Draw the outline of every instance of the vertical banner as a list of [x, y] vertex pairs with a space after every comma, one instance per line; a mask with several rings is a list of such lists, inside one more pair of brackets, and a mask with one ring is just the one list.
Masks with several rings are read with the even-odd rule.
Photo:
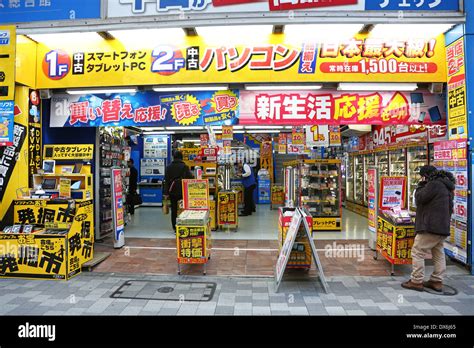
[[368, 178], [368, 198], [367, 196], [368, 204], [368, 228], [371, 233], [372, 238], [369, 241], [369, 246], [375, 250], [376, 246], [377, 218], [378, 220], [378, 198], [377, 200], [378, 192], [378, 169], [375, 167], [370, 167], [367, 172]]
[[379, 207], [381, 210], [400, 209], [404, 209], [406, 200], [406, 195], [407, 177], [394, 177], [381, 177], [380, 184], [380, 190]]
[[[13, 101], [15, 93], [15, 71], [16, 49], [16, 31], [15, 26], [0, 26], [0, 101]], [[10, 1], [10, 8], [14, 2], [18, 3], [18, 1]]]
[[33, 187], [33, 175], [37, 173], [38, 169], [41, 169], [42, 158], [41, 149], [41, 102], [38, 90], [30, 90], [29, 96], [28, 119], [28, 156], [29, 187]]
[[209, 134], [205, 133], [200, 135], [200, 143], [201, 147], [208, 146], [209, 144]]
[[112, 191], [113, 205], [112, 203], [113, 210], [114, 232], [114, 248], [120, 248], [125, 244], [124, 235], [124, 220], [123, 197], [123, 193], [122, 176], [121, 169], [112, 169]]
[[264, 141], [261, 143], [260, 150], [260, 158], [261, 162], [260, 164], [260, 168], [268, 170], [270, 177], [271, 182], [273, 182], [273, 152], [272, 141]]
[[12, 145], [13, 141], [14, 116], [14, 101], [0, 101], [0, 147], [4, 146], [8, 146]]
[[465, 55], [464, 54], [464, 38], [462, 37], [446, 47], [447, 63], [447, 77], [448, 103], [447, 107], [448, 111], [448, 135], [450, 140], [466, 138], [468, 133], [467, 128], [466, 97]]

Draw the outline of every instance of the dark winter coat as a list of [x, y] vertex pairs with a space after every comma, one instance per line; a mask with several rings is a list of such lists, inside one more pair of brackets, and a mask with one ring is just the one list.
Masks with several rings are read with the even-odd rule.
[[[173, 196], [179, 199], [182, 199], [182, 179], [192, 179], [193, 176], [188, 166], [181, 160], [173, 160], [170, 164], [166, 169], [165, 175], [165, 179], [164, 194]], [[170, 191], [170, 186], [174, 186], [172, 188]], [[174, 180], [175, 184], [173, 185], [172, 184]]]
[[451, 173], [443, 171], [439, 171], [425, 181], [419, 184], [415, 192], [415, 199], [417, 208], [416, 213], [416, 220], [415, 225], [416, 233], [429, 233], [446, 236], [450, 236], [450, 228], [451, 216], [453, 212], [453, 201], [454, 197], [455, 179]]

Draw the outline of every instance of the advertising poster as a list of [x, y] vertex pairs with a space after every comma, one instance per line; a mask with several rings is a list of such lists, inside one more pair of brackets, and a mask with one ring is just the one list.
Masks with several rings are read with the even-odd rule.
[[380, 197], [379, 208], [382, 210], [388, 210], [396, 208], [403, 209], [405, 208], [406, 196], [406, 191], [407, 177], [380, 177]]
[[233, 126], [231, 125], [223, 125], [222, 128], [222, 140], [233, 140]]
[[207, 262], [206, 237], [206, 226], [187, 226], [177, 225], [177, 247], [178, 263], [183, 264], [202, 264]]
[[[15, 98], [15, 78], [16, 68], [15, 64], [16, 58], [16, 45], [17, 39], [15, 26], [0, 26], [0, 102], [9, 101], [13, 101]], [[0, 8], [0, 19], [2, 16], [3, 9]], [[6, 23], [6, 21], [0, 20], [0, 23]]]
[[61, 178], [60, 177], [59, 184], [59, 198], [71, 198], [71, 179]]
[[63, 144], [65, 145], [57, 144], [54, 145], [44, 145], [43, 155], [45, 160], [92, 160], [94, 153], [94, 144]]
[[313, 147], [328, 147], [330, 139], [329, 136], [329, 127], [326, 125], [314, 125], [312, 126], [305, 126], [306, 140], [306, 146], [310, 148]]
[[209, 209], [209, 192], [208, 188], [209, 184], [208, 179], [182, 179], [183, 191], [183, 197], [184, 209]]
[[0, 147], [4, 146], [8, 146], [12, 145], [13, 141], [14, 116], [14, 101], [0, 101]]
[[464, 48], [464, 38], [462, 37], [446, 47], [447, 65], [447, 79], [448, 101], [447, 105], [448, 111], [448, 135], [449, 139], [458, 139], [467, 138], [467, 132], [466, 91], [466, 76]]
[[328, 126], [329, 128], [329, 146], [341, 146], [341, 138], [340, 127], [338, 126]]
[[30, 90], [29, 96], [28, 115], [28, 137], [29, 141], [28, 148], [28, 155], [29, 161], [28, 168], [30, 183], [30, 187], [33, 187], [33, 175], [37, 173], [38, 169], [41, 169], [42, 164], [41, 127], [41, 102], [38, 90]]
[[373, 168], [369, 168], [367, 173], [368, 177], [368, 225], [371, 232], [375, 233], [377, 228], [377, 200], [376, 193], [378, 183], [377, 178], [377, 169]]
[[292, 144], [295, 145], [304, 145], [305, 143], [305, 138], [304, 127], [297, 126], [299, 127], [292, 127]]
[[[351, 92], [318, 90], [314, 92], [302, 91], [293, 91], [289, 93], [270, 91], [241, 91], [240, 96], [239, 124], [244, 125], [331, 125], [349, 124], [394, 125], [421, 125], [446, 124], [445, 101], [442, 96], [428, 93], [392, 92]], [[424, 118], [420, 123], [420, 115]]]
[[121, 169], [112, 169], [112, 186], [113, 190], [112, 195], [113, 202], [114, 228], [114, 248], [120, 248], [124, 245], [125, 241], [124, 234], [124, 206], [122, 178], [122, 174]]
[[237, 192], [219, 192], [218, 197], [218, 226], [236, 226], [238, 217], [237, 212], [238, 205], [237, 198]]
[[454, 176], [456, 180], [456, 185], [454, 195], [454, 210], [451, 219], [451, 232], [450, 236], [445, 242], [445, 250], [448, 255], [465, 264], [467, 263], [468, 219], [468, 195], [469, 189], [468, 182], [467, 139], [452, 140], [439, 142], [434, 143], [434, 161], [433, 165], [439, 169], [451, 172]]
[[285, 202], [285, 189], [283, 185], [272, 184], [271, 187], [271, 204], [274, 205], [283, 205]]

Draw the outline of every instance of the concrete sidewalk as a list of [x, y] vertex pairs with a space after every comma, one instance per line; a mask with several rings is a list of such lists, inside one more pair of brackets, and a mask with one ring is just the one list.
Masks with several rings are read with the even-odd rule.
[[[469, 275], [450, 275], [445, 282], [459, 291], [456, 296], [443, 296], [403, 289], [400, 284], [406, 278], [398, 277], [357, 277], [345, 276], [327, 278], [331, 293], [325, 294], [317, 278], [307, 278], [303, 280], [283, 280], [279, 292], [275, 294], [273, 278], [215, 277], [138, 275], [91, 272], [79, 275], [68, 282], [14, 279], [0, 279], [0, 315], [474, 315], [474, 277]], [[188, 302], [114, 298], [110, 297], [126, 280], [141, 280], [213, 282], [217, 284], [213, 299], [208, 302]]]

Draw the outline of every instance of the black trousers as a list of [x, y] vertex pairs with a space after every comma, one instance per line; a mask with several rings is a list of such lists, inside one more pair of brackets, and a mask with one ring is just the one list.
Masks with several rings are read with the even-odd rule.
[[127, 196], [128, 204], [128, 212], [132, 215], [134, 215], [135, 210], [135, 206], [132, 202], [132, 196], [136, 195], [137, 194], [136, 191], [130, 191], [128, 197]]
[[176, 196], [171, 196], [170, 194], [171, 210], [171, 219], [173, 230], [176, 230], [176, 224], [178, 208], [178, 203], [181, 198]]
[[251, 213], [255, 211], [255, 203], [253, 199], [253, 193], [256, 187], [255, 183], [253, 185], [244, 188], [244, 206], [243, 213], [246, 214], [250, 215]]

